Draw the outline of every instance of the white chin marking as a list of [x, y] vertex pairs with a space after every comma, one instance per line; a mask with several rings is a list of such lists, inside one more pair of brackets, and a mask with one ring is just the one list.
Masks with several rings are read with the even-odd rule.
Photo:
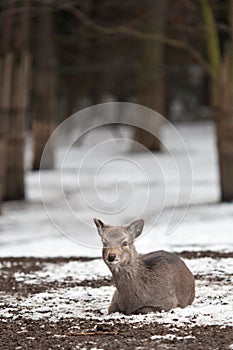
[[112, 261], [114, 262], [109, 262], [110, 265], [116, 265], [120, 262], [118, 261]]

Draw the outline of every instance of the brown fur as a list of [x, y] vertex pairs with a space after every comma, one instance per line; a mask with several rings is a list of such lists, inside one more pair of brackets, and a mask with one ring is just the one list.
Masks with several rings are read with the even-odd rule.
[[[153, 311], [167, 311], [173, 308], [180, 307], [184, 308], [193, 302], [195, 295], [195, 284], [193, 275], [182, 260], [175, 254], [163, 251], [158, 251], [143, 255], [138, 254], [133, 243], [136, 237], [140, 236], [144, 224], [143, 220], [138, 220], [132, 223], [129, 227], [117, 226], [117, 227], [106, 225], [101, 220], [93, 219], [96, 225], [103, 242], [103, 259], [108, 266], [112, 274], [116, 288], [108, 312], [121, 312], [126, 314], [139, 313], [145, 313]], [[114, 261], [108, 261], [114, 257]]]

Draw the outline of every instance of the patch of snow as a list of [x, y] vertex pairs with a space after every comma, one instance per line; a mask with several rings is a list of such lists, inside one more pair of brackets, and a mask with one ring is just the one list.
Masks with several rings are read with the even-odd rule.
[[71, 261], [67, 263], [59, 264], [47, 263], [43, 269], [29, 274], [22, 272], [14, 272], [14, 278], [18, 281], [22, 281], [28, 284], [38, 284], [42, 282], [64, 281], [71, 279], [75, 281], [94, 280], [99, 278], [110, 277], [110, 272], [106, 265], [102, 259], [96, 259], [94, 260], [85, 262]]
[[172, 324], [177, 327], [181, 327], [186, 324], [190, 326], [215, 325], [226, 325], [233, 326], [232, 309], [232, 302], [233, 288], [232, 283], [222, 285], [214, 282], [210, 284], [205, 281], [196, 281], [196, 297], [193, 304], [183, 309], [179, 308], [174, 309], [168, 312], [156, 313], [149, 313], [145, 315], [132, 315], [128, 316], [118, 313], [107, 315], [107, 308], [115, 288], [113, 287], [105, 287], [95, 288], [87, 287], [61, 288], [47, 292], [35, 294], [26, 298], [17, 299], [17, 297], [10, 296], [6, 294], [2, 295], [5, 307], [0, 309], [0, 319], [23, 317], [36, 320], [40, 319], [47, 318], [55, 322], [62, 318], [77, 318], [94, 319], [109, 322], [116, 320], [124, 322], [136, 323], [141, 322], [145, 323], [156, 322], [164, 324]]
[[113, 287], [101, 287], [97, 289], [88, 287], [73, 287], [75, 288], [58, 289], [47, 292], [35, 294], [26, 298], [19, 300], [15, 297], [8, 298], [8, 296], [4, 295], [5, 303], [10, 306], [4, 309], [0, 309], [0, 318], [8, 318], [13, 317], [13, 312], [16, 311], [19, 316], [36, 320], [45, 318], [49, 318], [50, 320], [55, 322], [62, 318], [87, 318], [95, 316], [93, 313], [107, 307], [114, 289]]
[[211, 276], [227, 276], [228, 278], [233, 280], [233, 258], [226, 258], [216, 259], [205, 257], [204, 258], [192, 259], [184, 259], [184, 260], [186, 264], [194, 274], [203, 275], [211, 274]]
[[167, 340], [171, 340], [171, 341], [175, 339], [179, 340], [196, 339], [196, 337], [194, 336], [189, 335], [187, 336], [177, 336], [173, 334], [168, 334], [164, 335], [155, 335], [150, 337], [151, 340], [159, 340], [163, 339]]
[[[57, 281], [62, 282], [71, 279], [75, 281], [93, 280], [112, 276], [108, 268], [101, 258], [85, 262], [75, 261], [59, 264], [51, 263], [46, 263], [42, 270], [36, 271], [32, 273], [16, 272], [13, 275], [16, 281], [28, 284], [39, 284], [42, 282], [50, 282]], [[216, 259], [210, 258], [199, 258], [195, 259], [183, 259], [194, 275], [211, 275], [212, 277], [217, 276], [227, 276], [228, 279], [233, 281], [233, 258]]]

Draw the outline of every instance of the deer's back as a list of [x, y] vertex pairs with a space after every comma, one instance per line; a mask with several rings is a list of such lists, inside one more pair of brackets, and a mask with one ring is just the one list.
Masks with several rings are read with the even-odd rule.
[[161, 250], [157, 251], [155, 251], [144, 255], [142, 256], [144, 263], [147, 267], [156, 267], [160, 266], [165, 263], [166, 264], [179, 264], [181, 260], [178, 256], [172, 253]]
[[178, 305], [176, 306], [184, 307], [192, 303], [195, 295], [195, 287], [194, 278], [191, 272], [183, 261], [176, 255], [172, 253], [160, 250], [162, 251], [155, 251], [142, 256], [143, 261], [147, 271], [150, 278], [156, 282], [155, 288], [163, 294], [166, 285], [169, 291], [169, 286], [171, 287], [170, 292], [175, 293], [177, 300]]

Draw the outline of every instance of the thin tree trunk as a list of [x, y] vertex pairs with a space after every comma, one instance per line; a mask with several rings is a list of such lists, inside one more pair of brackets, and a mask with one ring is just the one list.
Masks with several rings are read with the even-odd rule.
[[13, 82], [12, 97], [9, 129], [7, 135], [7, 151], [6, 174], [5, 189], [4, 200], [10, 200], [22, 199], [25, 197], [24, 182], [24, 153], [26, 129], [26, 118], [28, 107], [29, 76], [30, 66], [30, 57], [28, 52], [25, 51], [15, 56], [14, 65]]
[[[147, 40], [143, 43], [142, 50], [142, 55], [138, 75], [137, 102], [158, 112], [163, 115], [165, 111], [165, 83], [164, 60], [164, 44], [160, 42], [152, 42]], [[167, 4], [167, 0], [159, 1], [161, 0], [154, 0], [148, 7], [148, 16], [145, 26], [145, 30], [149, 32], [164, 32], [165, 28], [165, 23]], [[134, 139], [151, 150], [160, 150], [160, 140], [151, 134], [139, 128], [136, 128]], [[149, 122], [152, 126], [152, 131], [155, 124], [159, 134], [161, 126], [161, 118], [156, 118], [153, 113]]]
[[8, 53], [10, 54], [5, 55], [1, 61], [1, 68], [0, 91], [0, 116], [1, 120], [0, 127], [0, 203], [4, 197], [5, 187], [6, 182], [5, 178], [6, 162], [6, 146], [7, 124], [9, 115], [10, 105], [10, 97], [12, 77], [13, 57], [12, 53]]
[[[221, 189], [221, 201], [226, 202], [233, 201], [233, 107], [231, 101], [231, 105], [226, 112], [225, 107], [224, 107], [215, 111], [216, 117], [217, 134], [218, 142], [218, 150], [220, 171]], [[221, 117], [224, 113], [224, 118]]]
[[208, 0], [199, 0], [203, 18], [206, 28], [207, 52], [213, 75], [210, 88], [211, 94], [211, 102], [215, 117], [219, 165], [221, 196], [221, 201], [233, 201], [233, 0], [228, 0], [229, 9], [230, 37], [228, 45], [225, 49], [224, 57], [221, 60], [221, 54], [220, 45], [216, 23], [213, 13]]
[[[37, 170], [40, 168], [40, 164], [44, 148], [49, 138], [55, 127], [55, 85], [54, 62], [54, 49], [53, 26], [52, 13], [49, 5], [44, 4], [42, 7], [38, 16], [36, 27], [36, 35], [34, 63], [33, 94], [33, 104], [32, 108], [33, 114], [33, 124], [34, 146], [34, 153], [33, 170]], [[53, 149], [52, 148], [46, 152], [46, 158], [43, 159], [43, 168], [52, 169], [54, 165]]]
[[28, 46], [29, 27], [30, 25], [29, 4], [30, 0], [24, 0], [22, 4], [24, 9], [21, 15], [15, 16], [16, 5], [14, 2], [10, 2], [11, 7], [10, 8], [14, 18], [14, 30], [15, 34], [13, 38], [13, 53], [9, 53], [9, 60], [12, 65], [10, 73], [6, 73], [6, 81], [8, 78], [12, 85], [7, 88], [10, 96], [8, 109], [9, 119], [6, 142], [6, 164], [5, 181], [4, 200], [13, 200], [22, 199], [25, 197], [24, 186], [24, 156], [26, 115], [28, 110], [29, 97], [30, 56]]
[[0, 196], [1, 200], [4, 199], [6, 190], [6, 176], [7, 144], [7, 129], [9, 117], [11, 106], [11, 88], [12, 84], [13, 62], [13, 53], [8, 53], [3, 57], [2, 62], [1, 86], [0, 103], [1, 128], [0, 137], [0, 185]]
[[221, 201], [233, 201], [233, 0], [229, 0], [229, 8], [230, 40], [226, 49], [225, 56], [222, 63], [221, 76], [220, 75], [221, 83], [218, 91], [217, 102], [215, 108], [218, 143], [218, 150], [220, 170], [221, 188]]
[[0, 46], [0, 52], [1, 56], [0, 65], [0, 117], [1, 121], [0, 126], [0, 203], [4, 197], [5, 185], [5, 180], [6, 158], [6, 143], [7, 127], [9, 115], [10, 108], [11, 94], [12, 76], [13, 66], [13, 55], [11, 51], [12, 35], [13, 32], [12, 27], [12, 16], [9, 12], [9, 2], [7, 3], [6, 1], [1, 3], [1, 13], [6, 12], [0, 23], [0, 33], [1, 37]]

